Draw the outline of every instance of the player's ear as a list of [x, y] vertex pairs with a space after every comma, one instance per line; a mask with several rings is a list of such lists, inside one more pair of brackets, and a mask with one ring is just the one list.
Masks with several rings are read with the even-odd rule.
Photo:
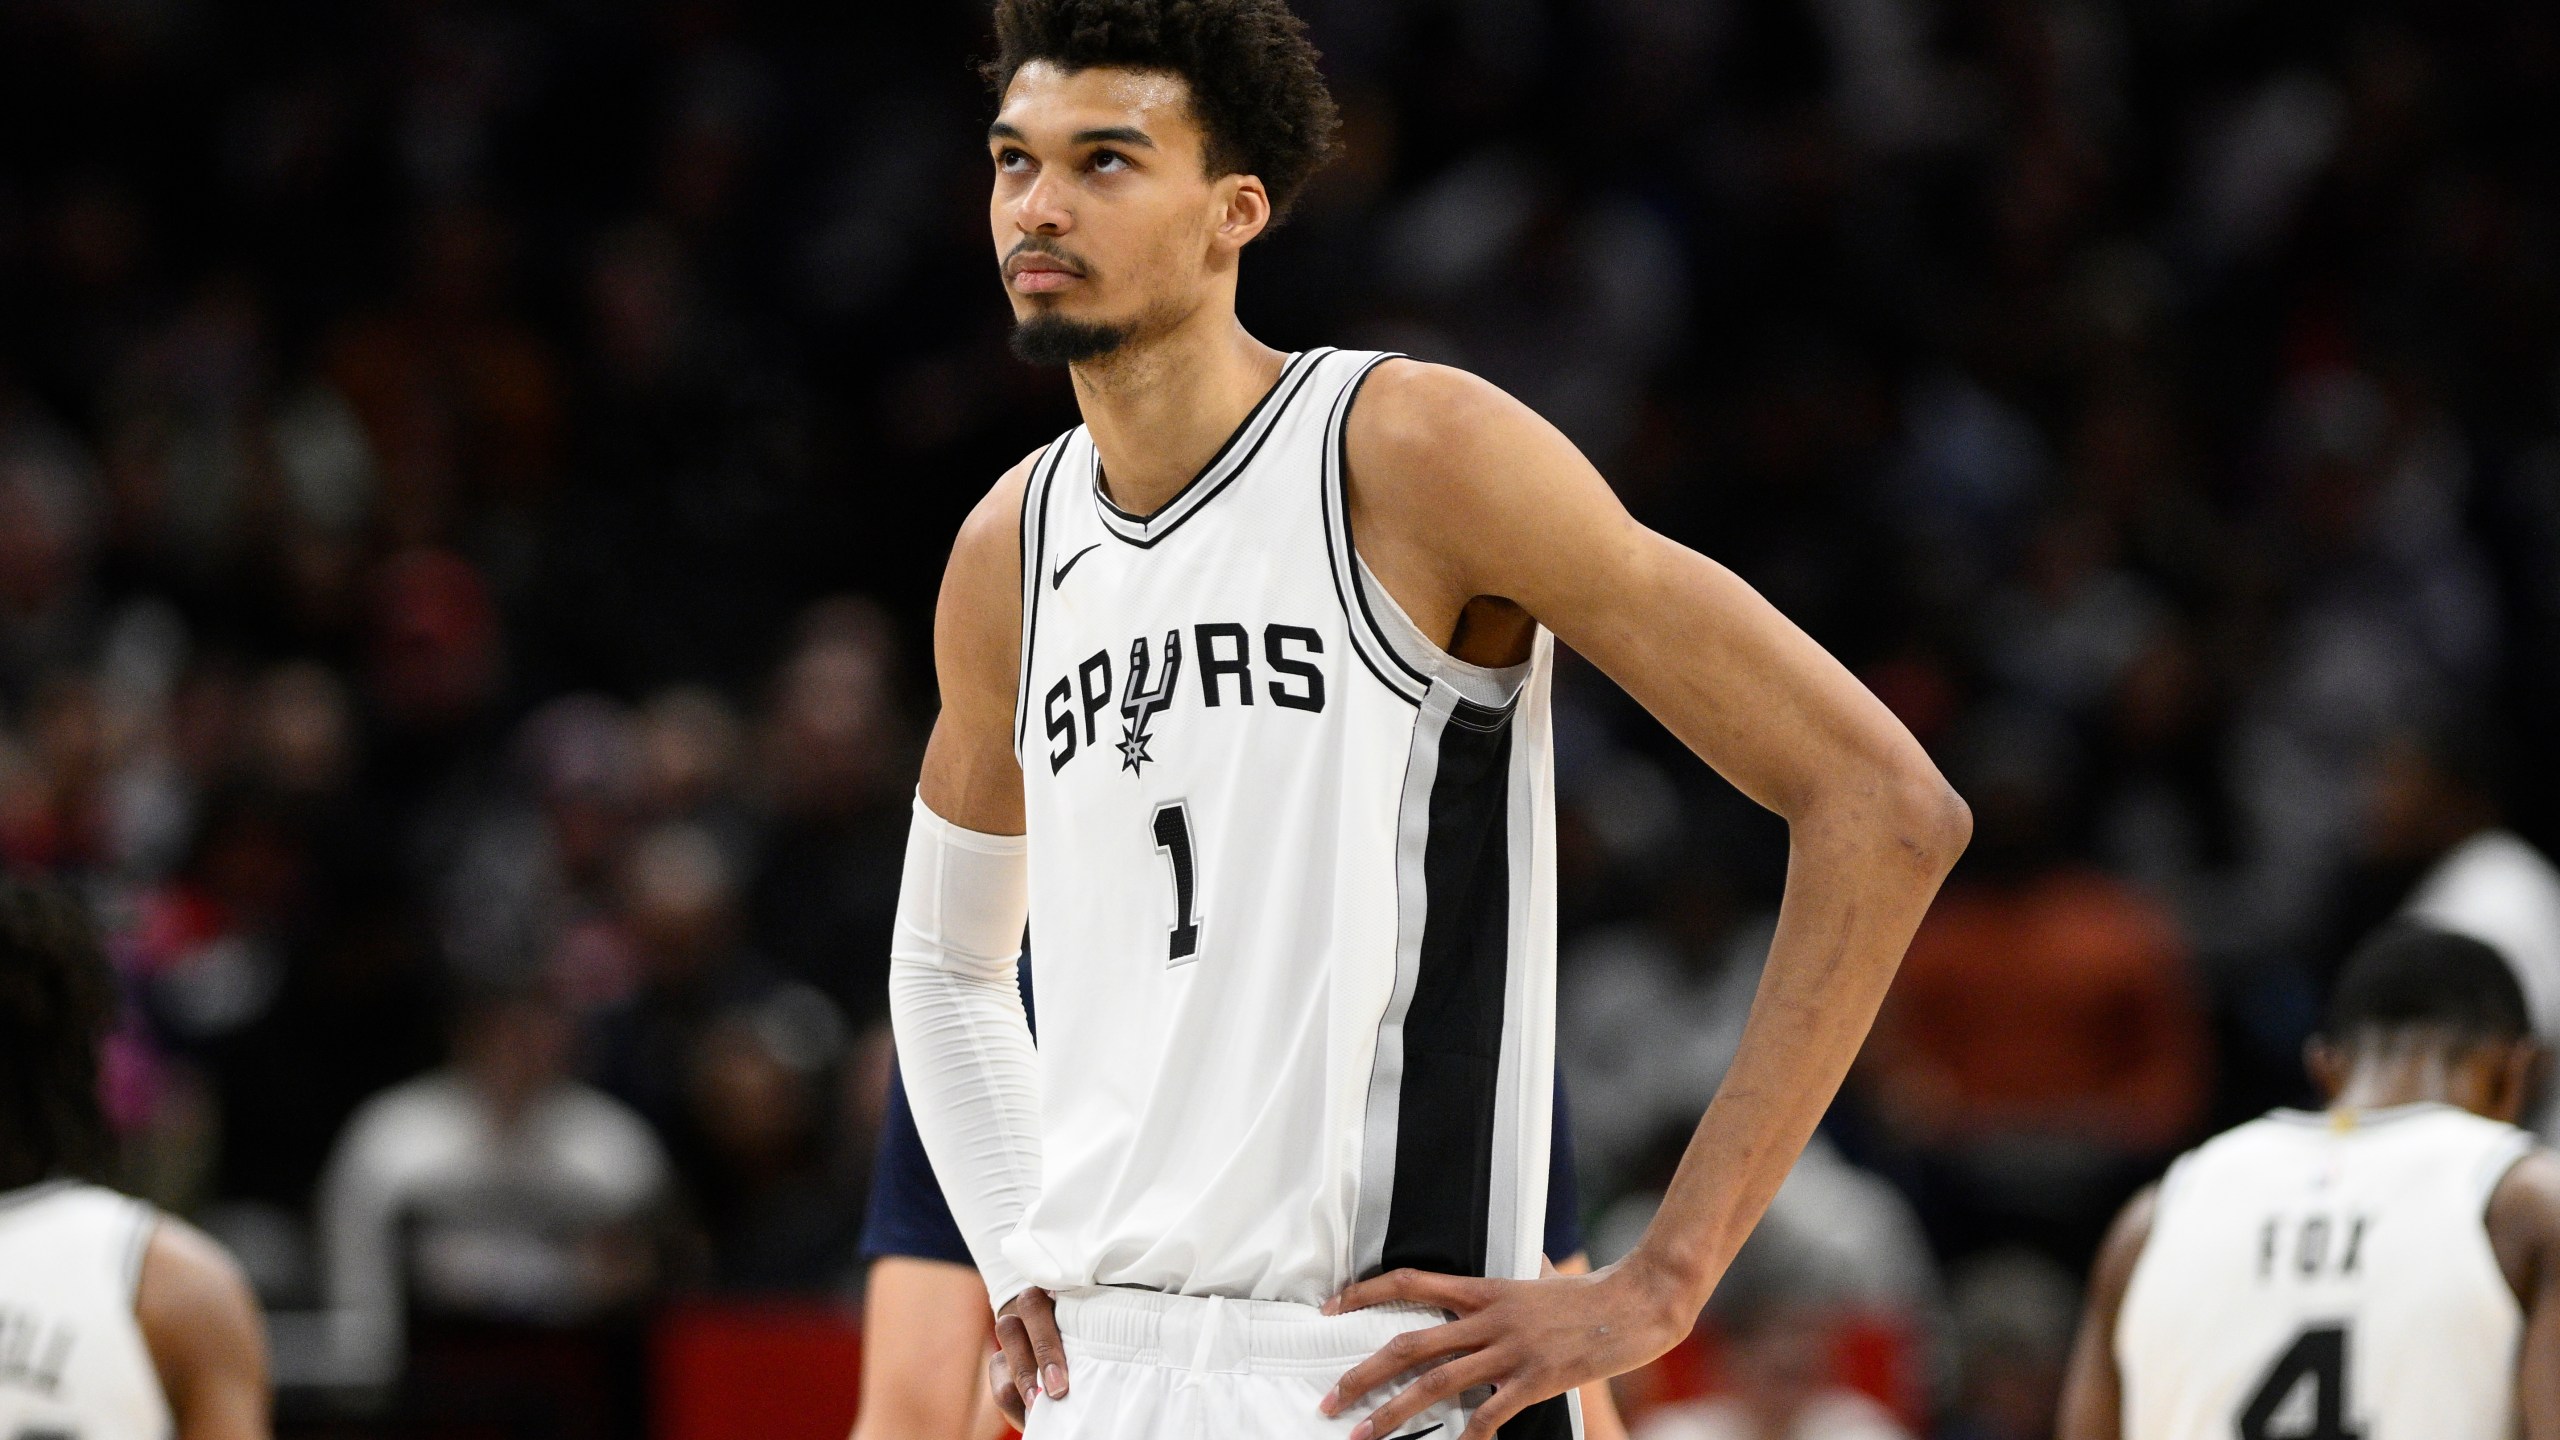
[[1222, 177], [1215, 188], [1221, 205], [1215, 235], [1220, 245], [1231, 253], [1240, 250], [1268, 227], [1272, 216], [1270, 197], [1261, 180], [1256, 176], [1238, 174]]
[[2314, 1036], [2305, 1042], [2303, 1056], [2305, 1068], [2324, 1100], [2333, 1100], [2344, 1087], [2349, 1068], [2345, 1055], [2324, 1037]]

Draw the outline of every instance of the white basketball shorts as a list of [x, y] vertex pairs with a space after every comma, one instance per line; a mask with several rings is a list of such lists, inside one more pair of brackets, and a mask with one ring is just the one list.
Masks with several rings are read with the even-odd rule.
[[[1394, 1390], [1390, 1386], [1329, 1419], [1316, 1406], [1341, 1375], [1399, 1333], [1442, 1323], [1443, 1311], [1398, 1303], [1331, 1317], [1299, 1304], [1170, 1295], [1142, 1290], [1085, 1288], [1056, 1294], [1056, 1314], [1069, 1361], [1068, 1395], [1062, 1400], [1034, 1399], [1023, 1440], [1338, 1440]], [[1457, 1440], [1481, 1391], [1435, 1406], [1380, 1440]]]

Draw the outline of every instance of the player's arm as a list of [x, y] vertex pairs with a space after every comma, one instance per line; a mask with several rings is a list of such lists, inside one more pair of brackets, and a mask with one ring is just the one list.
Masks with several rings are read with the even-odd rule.
[[987, 1293], [974, 1267], [921, 1257], [889, 1255], [872, 1262], [864, 1300], [860, 1413], [851, 1440], [993, 1440], [1008, 1428], [988, 1400], [980, 1366], [990, 1347], [991, 1330]]
[[969, 513], [953, 543], [937, 601], [934, 646], [940, 709], [923, 760], [918, 792], [928, 808], [951, 824], [988, 834], [1021, 835], [1025, 828], [1022, 774], [1012, 746], [1022, 619], [1021, 506], [1036, 452], [1008, 470]]
[[163, 1217], [145, 1248], [135, 1300], [136, 1317], [173, 1415], [175, 1440], [267, 1440], [271, 1433], [268, 1356], [263, 1321], [247, 1283], [229, 1256], [212, 1239], [180, 1221]]
[[2518, 1400], [2524, 1440], [2560, 1440], [2560, 1155], [2537, 1149], [2511, 1168], [2492, 1193], [2486, 1223], [2493, 1250], [2524, 1311], [2526, 1328], [2519, 1349]]
[[1571, 442], [1532, 412], [1482, 380], [1440, 367], [1394, 362], [1378, 370], [1352, 412], [1347, 443], [1354, 531], [1364, 557], [1419, 624], [1451, 635], [1463, 621], [1495, 636], [1533, 617], [1598, 666], [1720, 774], [1789, 823], [1790, 861], [1776, 932], [1740, 1047], [1640, 1245], [1624, 1260], [1587, 1278], [1518, 1282], [1392, 1274], [1352, 1286], [1337, 1302], [1348, 1307], [1408, 1298], [1459, 1312], [1459, 1322], [1410, 1334], [1348, 1374], [1327, 1406], [1335, 1410], [1417, 1363], [1441, 1362], [1370, 1419], [1380, 1436], [1435, 1400], [1484, 1383], [1499, 1387], [1463, 1440], [1481, 1440], [1521, 1407], [1593, 1377], [1624, 1372], [1661, 1354], [1685, 1334], [1837, 1091], [1928, 902], [1970, 835], [1970, 815], [1906, 729], [1832, 657], [1729, 570], [1637, 524]]
[[891, 954], [891, 1013], [907, 1091], [929, 1156], [998, 1313], [996, 1327], [1021, 1404], [1042, 1388], [1063, 1395], [1067, 1365], [1045, 1292], [1025, 1285], [1001, 1248], [1038, 1187], [1039, 1167], [1037, 1062], [1014, 973], [1028, 907], [1023, 789], [1012, 733], [1022, 615], [1020, 508], [1034, 456], [1010, 470], [973, 510], [956, 538], [937, 605], [934, 646], [941, 707], [924, 757]]
[[2126, 1289], [2151, 1232], [2157, 1197], [2156, 1185], [2136, 1194], [2114, 1222], [2094, 1263], [2083, 1313], [2065, 1379], [2058, 1429], [2059, 1440], [2120, 1440], [2122, 1419], [2121, 1377], [2115, 1356], [2115, 1331]]

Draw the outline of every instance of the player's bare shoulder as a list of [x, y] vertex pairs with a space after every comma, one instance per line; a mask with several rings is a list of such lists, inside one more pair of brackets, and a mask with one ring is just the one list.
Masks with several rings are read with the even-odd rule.
[[135, 1315], [181, 1434], [211, 1440], [259, 1440], [268, 1434], [268, 1361], [263, 1323], [251, 1289], [236, 1263], [216, 1242], [182, 1221], [161, 1215], [144, 1250], [134, 1302]]
[[2560, 1284], [2560, 1153], [2537, 1146], [2511, 1166], [2492, 1191], [2485, 1218], [2486, 1227], [2499, 1267], [2521, 1301], [2530, 1308], [2536, 1295]]
[[2092, 1296], [2120, 1302], [2151, 1235], [2157, 1214], [2161, 1187], [2156, 1183], [2146, 1186], [2130, 1198], [2111, 1225], [2103, 1241], [2093, 1269]]
[[1396, 356], [1380, 363], [1364, 382], [1346, 424], [1345, 442], [1355, 504], [1428, 514], [1454, 503], [1468, 504], [1490, 484], [1498, 484], [1509, 467], [1495, 463], [1529, 434], [1555, 432], [1540, 416], [1488, 380], [1459, 368]]
[[1045, 448], [1008, 469], [971, 510], [954, 539], [937, 604], [934, 631], [935, 663], [941, 706], [927, 749], [919, 789], [926, 803], [947, 820], [993, 833], [1021, 833], [1021, 778], [1012, 749], [1019, 657], [1024, 624], [1022, 510], [1029, 479]]
[[[1007, 469], [969, 511], [955, 537], [947, 566], [942, 602], [949, 604], [955, 579], [975, 587], [991, 580], [1002, 582], [995, 587], [1019, 601], [1023, 503], [1032, 472], [1049, 448], [1043, 445]], [[984, 598], [973, 588], [966, 597], [972, 600]]]
[[954, 539], [937, 604], [936, 629], [937, 662], [948, 688], [954, 666], [984, 669], [1011, 682], [1013, 649], [1018, 646], [1022, 619], [1022, 509], [1032, 471], [1048, 450], [1042, 446], [1008, 469], [970, 510]]

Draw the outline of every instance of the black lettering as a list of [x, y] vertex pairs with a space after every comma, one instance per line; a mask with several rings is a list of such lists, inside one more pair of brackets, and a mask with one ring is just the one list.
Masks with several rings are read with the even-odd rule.
[[1089, 748], [1095, 742], [1095, 718], [1111, 701], [1112, 676], [1108, 652], [1098, 651], [1079, 665], [1077, 674], [1083, 702], [1083, 740]]
[[2356, 1216], [2351, 1221], [2341, 1268], [2342, 1277], [2356, 1275], [2362, 1241], [2367, 1228], [2367, 1216]]
[[2298, 1239], [2296, 1261], [2299, 1273], [2308, 1276], [2315, 1274], [2326, 1258], [2331, 1224], [2326, 1216], [2313, 1216], [2305, 1221]]
[[[1250, 661], [1251, 640], [1243, 626], [1233, 623], [1203, 623], [1195, 626], [1196, 647], [1200, 658], [1200, 677], [1205, 705], [1214, 709], [1221, 704], [1219, 678], [1225, 675], [1238, 676], [1240, 703], [1249, 706], [1253, 703]], [[1231, 642], [1231, 653], [1221, 655], [1218, 641]]]
[[1047, 693], [1044, 706], [1046, 732], [1051, 739], [1058, 742], [1058, 748], [1052, 750], [1049, 757], [1054, 775], [1076, 754], [1077, 744], [1075, 718], [1072, 710], [1073, 690], [1070, 682], [1062, 677]]
[[1322, 654], [1323, 646], [1321, 636], [1310, 628], [1274, 624], [1266, 627], [1264, 637], [1265, 663], [1282, 675], [1296, 677], [1304, 682], [1304, 690], [1294, 692], [1277, 679], [1269, 683], [1268, 690], [1273, 702], [1283, 707], [1321, 713], [1325, 704], [1325, 683], [1321, 669], [1308, 661], [1289, 658], [1283, 654], [1283, 642], [1293, 641], [1303, 645], [1309, 654]]
[[34, 1388], [49, 1396], [57, 1395], [75, 1337], [73, 1329], [67, 1324], [58, 1324], [31, 1379]]

